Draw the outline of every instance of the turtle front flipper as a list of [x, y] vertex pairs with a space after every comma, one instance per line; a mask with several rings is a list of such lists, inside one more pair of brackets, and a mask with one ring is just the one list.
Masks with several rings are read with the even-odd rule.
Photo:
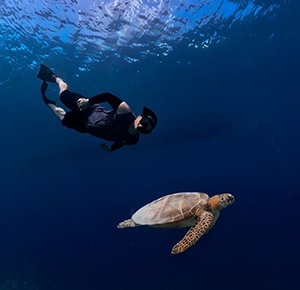
[[180, 253], [184, 251], [194, 244], [209, 230], [213, 220], [213, 214], [205, 211], [205, 212], [201, 214], [197, 220], [197, 221], [193, 227], [191, 227], [187, 233], [181, 241], [174, 246], [171, 253], [176, 254]]
[[132, 227], [136, 227], [140, 225], [138, 225], [131, 219], [126, 219], [128, 220], [124, 220], [124, 221], [119, 223], [117, 226], [117, 228], [121, 228]]

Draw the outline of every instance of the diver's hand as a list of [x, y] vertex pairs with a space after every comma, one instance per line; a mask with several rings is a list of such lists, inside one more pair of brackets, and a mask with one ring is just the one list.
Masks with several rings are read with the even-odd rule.
[[85, 98], [79, 98], [77, 101], [77, 105], [80, 111], [85, 110], [89, 107], [89, 99]]
[[106, 143], [102, 143], [101, 145], [101, 149], [107, 152], [112, 152], [111, 146], [110, 148]]

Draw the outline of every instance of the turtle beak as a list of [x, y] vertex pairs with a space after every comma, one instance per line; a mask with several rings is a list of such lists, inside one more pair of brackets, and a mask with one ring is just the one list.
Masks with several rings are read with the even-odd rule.
[[231, 194], [228, 194], [228, 200], [231, 205], [235, 200], [235, 197]]

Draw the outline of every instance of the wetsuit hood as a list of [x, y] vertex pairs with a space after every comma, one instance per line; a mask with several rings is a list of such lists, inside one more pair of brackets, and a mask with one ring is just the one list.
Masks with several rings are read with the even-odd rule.
[[142, 114], [142, 118], [143, 116], [148, 117], [152, 127], [152, 131], [156, 126], [157, 122], [157, 117], [155, 113], [153, 111], [146, 107], [144, 107]]
[[[140, 123], [142, 126], [137, 129], [142, 133], [146, 134], [150, 134], [155, 127], [156, 127], [157, 121], [157, 117], [155, 113], [153, 111], [146, 107], [145, 106], [141, 115], [142, 119], [141, 119]], [[152, 126], [151, 130], [147, 129], [148, 125], [149, 124]]]

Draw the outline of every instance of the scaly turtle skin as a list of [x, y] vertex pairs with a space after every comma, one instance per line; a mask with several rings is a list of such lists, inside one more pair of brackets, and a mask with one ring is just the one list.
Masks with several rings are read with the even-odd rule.
[[117, 228], [135, 227], [144, 225], [147, 226], [163, 228], [178, 228], [191, 227], [182, 240], [173, 247], [172, 254], [181, 253], [193, 245], [206, 233], [212, 228], [218, 219], [220, 210], [232, 204], [235, 200], [234, 196], [229, 193], [226, 193], [214, 196], [210, 198], [206, 193], [196, 192], [182, 192], [168, 195], [160, 198], [144, 206], [134, 213], [131, 219], [125, 220], [118, 224]]

